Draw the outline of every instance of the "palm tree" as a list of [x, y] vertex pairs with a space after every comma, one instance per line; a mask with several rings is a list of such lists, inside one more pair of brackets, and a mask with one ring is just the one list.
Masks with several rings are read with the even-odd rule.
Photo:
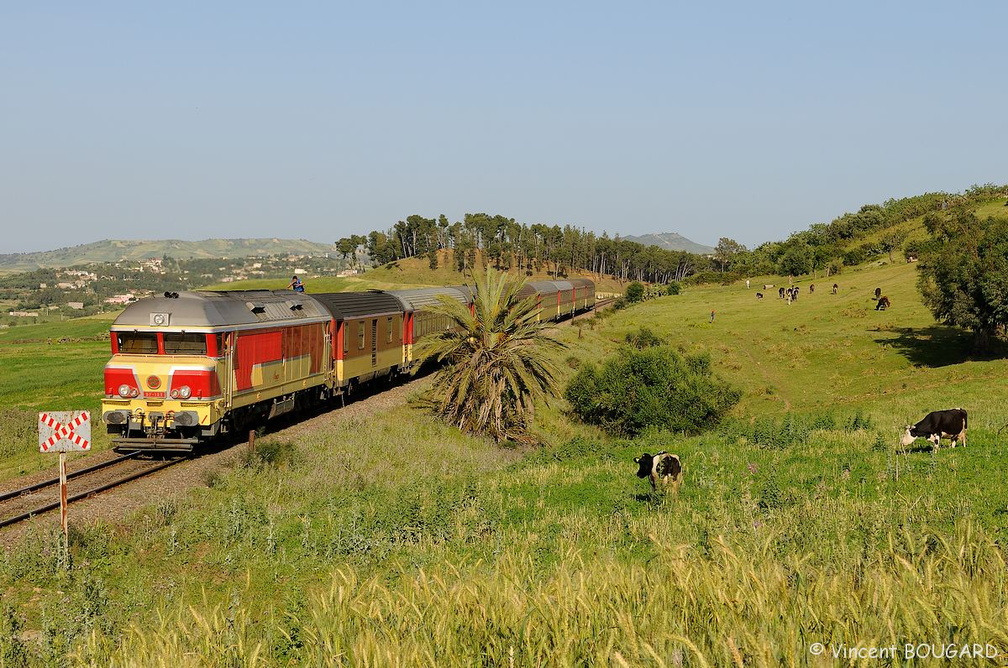
[[474, 307], [471, 312], [466, 304], [443, 297], [431, 310], [449, 318], [451, 325], [445, 332], [418, 345], [419, 354], [445, 364], [435, 376], [433, 392], [436, 410], [450, 423], [465, 431], [491, 435], [498, 443], [506, 440], [528, 440], [527, 428], [534, 414], [534, 402], [538, 398], [555, 393], [557, 368], [549, 353], [566, 347], [544, 333], [548, 323], [539, 321], [539, 310], [534, 297], [523, 298], [519, 295], [525, 281], [513, 279], [488, 267], [484, 275], [474, 274]]

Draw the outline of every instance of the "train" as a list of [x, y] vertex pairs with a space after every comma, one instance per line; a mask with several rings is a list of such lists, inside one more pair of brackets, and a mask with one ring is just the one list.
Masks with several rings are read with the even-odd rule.
[[[356, 292], [309, 293], [286, 290], [170, 291], [130, 303], [110, 326], [111, 357], [105, 366], [101, 418], [116, 452], [189, 452], [225, 434], [241, 435], [279, 416], [323, 406], [336, 398], [345, 401], [366, 386], [415, 372], [422, 360], [415, 358], [414, 345], [424, 337], [444, 332], [452, 323], [431, 309], [443, 296], [473, 308], [473, 288], [461, 286]], [[595, 285], [590, 279], [574, 278], [567, 280], [526, 282], [519, 295], [535, 299], [540, 320], [561, 320], [595, 308]]]

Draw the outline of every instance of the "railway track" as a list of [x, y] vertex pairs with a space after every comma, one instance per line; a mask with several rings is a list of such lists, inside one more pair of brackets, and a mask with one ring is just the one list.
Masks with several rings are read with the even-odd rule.
[[[187, 459], [179, 458], [164, 460], [144, 460], [137, 457], [137, 452], [122, 456], [117, 456], [67, 473], [68, 487], [67, 504], [72, 503], [149, 475]], [[0, 493], [0, 527], [9, 526], [60, 507], [59, 494], [59, 477], [54, 477]]]
[[[117, 456], [109, 450], [107, 458], [85, 467], [68, 471], [68, 505], [146, 476], [183, 461], [188, 461], [188, 457], [160, 460], [141, 459], [136, 452]], [[33, 517], [59, 508], [59, 477], [53, 477], [5, 491], [0, 491], [0, 528], [19, 523]], [[595, 310], [603, 309], [611, 305], [613, 298], [596, 301]], [[580, 318], [569, 318], [559, 324], [578, 325], [584, 317], [583, 313]], [[374, 396], [370, 393], [360, 397], [363, 402]]]

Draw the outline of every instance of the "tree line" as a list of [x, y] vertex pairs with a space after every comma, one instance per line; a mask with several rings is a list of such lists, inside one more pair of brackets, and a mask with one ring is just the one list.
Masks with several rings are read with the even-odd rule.
[[667, 284], [678, 282], [730, 282], [746, 276], [771, 275], [829, 275], [884, 255], [892, 261], [895, 253], [916, 256], [920, 250], [918, 242], [906, 241], [893, 227], [914, 218], [1008, 195], [1008, 186], [985, 185], [972, 187], [962, 194], [930, 193], [863, 206], [855, 213], [845, 213], [827, 224], [816, 223], [782, 241], [767, 242], [751, 250], [732, 239], [723, 236], [710, 256], [649, 246], [570, 225], [524, 224], [506, 216], [467, 212], [462, 221], [450, 222], [444, 214], [432, 219], [415, 213], [386, 230], [341, 238], [334, 244], [345, 259], [363, 270], [365, 261], [376, 267], [407, 258], [426, 257], [432, 270], [439, 267], [439, 251], [449, 250], [453, 270], [469, 274], [474, 268], [478, 258], [499, 270], [518, 270], [528, 275], [546, 273], [557, 278], [576, 273], [609, 276], [617, 280]]
[[569, 225], [523, 224], [505, 216], [482, 213], [467, 213], [462, 221], [450, 223], [444, 214], [435, 219], [413, 214], [386, 231], [373, 231], [366, 235], [354, 235], [336, 240], [336, 248], [348, 261], [362, 264], [365, 254], [372, 266], [378, 266], [406, 258], [427, 257], [432, 269], [439, 267], [438, 251], [449, 250], [453, 270], [470, 273], [479, 258], [498, 270], [517, 270], [526, 274], [545, 273], [558, 278], [574, 273], [608, 275], [622, 281], [635, 280], [656, 283], [678, 282], [696, 273], [710, 268], [711, 259], [684, 251], [671, 251], [589, 231]]

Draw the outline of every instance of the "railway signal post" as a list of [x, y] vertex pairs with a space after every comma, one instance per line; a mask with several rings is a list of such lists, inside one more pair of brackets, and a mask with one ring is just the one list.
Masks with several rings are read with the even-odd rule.
[[65, 540], [68, 540], [67, 485], [65, 454], [69, 451], [90, 451], [91, 435], [90, 412], [86, 411], [62, 411], [40, 412], [38, 427], [40, 452], [60, 452], [60, 507], [61, 525]]

